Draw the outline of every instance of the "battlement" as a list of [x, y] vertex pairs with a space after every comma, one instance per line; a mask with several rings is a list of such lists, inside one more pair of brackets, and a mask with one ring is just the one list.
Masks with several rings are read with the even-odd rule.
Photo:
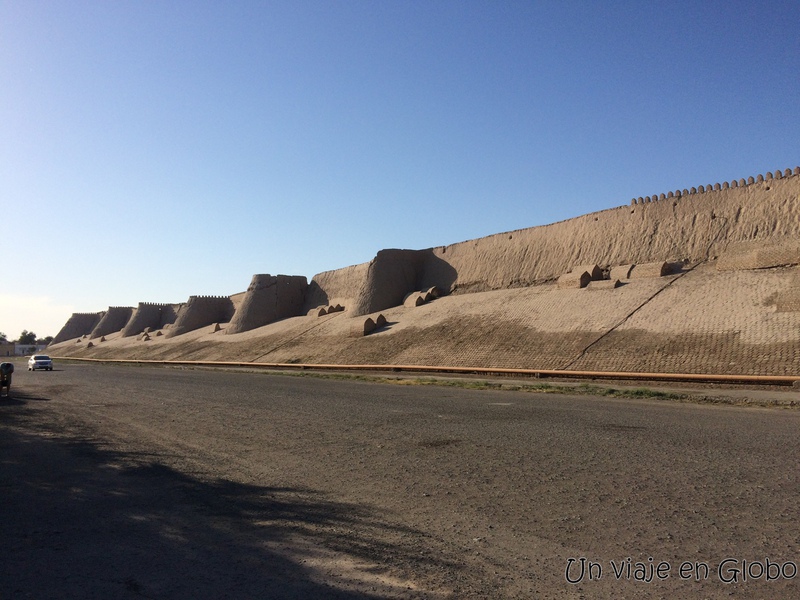
[[189, 297], [189, 302], [201, 300], [230, 300], [230, 296], [221, 296], [199, 295], [194, 295]]
[[164, 303], [144, 302], [139, 302], [138, 305], [140, 307], [157, 307], [172, 306], [180, 304], [181, 303]]
[[782, 171], [778, 170], [764, 174], [760, 174], [755, 177], [751, 176], [745, 180], [744, 178], [727, 182], [704, 185], [687, 189], [671, 191], [657, 195], [634, 198], [631, 201], [631, 205], [650, 203], [675, 198], [680, 198], [697, 194], [701, 194], [713, 191], [719, 191], [734, 188], [741, 188], [775, 179], [783, 179], [800, 175], [800, 166], [793, 169], [788, 168]]

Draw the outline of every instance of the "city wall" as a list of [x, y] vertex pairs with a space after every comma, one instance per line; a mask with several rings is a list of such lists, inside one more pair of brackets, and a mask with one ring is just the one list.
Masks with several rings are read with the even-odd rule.
[[176, 320], [167, 331], [165, 337], [170, 338], [216, 323], [228, 323], [234, 315], [235, 307], [230, 297], [204, 296], [191, 296], [186, 304], [182, 305], [178, 312]]
[[[630, 204], [547, 225], [518, 230], [424, 250], [382, 249], [372, 261], [317, 274], [308, 285], [303, 276], [255, 275], [247, 291], [230, 297], [192, 296], [186, 304], [140, 304], [121, 329], [123, 337], [137, 335], [146, 328], [161, 329], [169, 325], [168, 338], [215, 323], [229, 323], [227, 334], [247, 331], [287, 317], [304, 315], [321, 306], [342, 305], [349, 316], [366, 315], [400, 305], [410, 293], [436, 287], [445, 295], [524, 287], [556, 280], [579, 265], [597, 265], [606, 271], [624, 265], [628, 275], [638, 273], [636, 265], [700, 262], [720, 257], [720, 269], [758, 268], [775, 264], [795, 264], [800, 247], [800, 167], [726, 182], [700, 186], [632, 199]], [[53, 343], [110, 330], [118, 326], [124, 309], [114, 309], [101, 324], [104, 313], [74, 314]]]
[[404, 294], [435, 285], [447, 293], [466, 293], [527, 286], [556, 279], [581, 263], [608, 266], [663, 262], [698, 262], [719, 256], [731, 244], [751, 240], [789, 239], [800, 234], [800, 168], [720, 184], [708, 185], [632, 200], [630, 205], [589, 214], [554, 224], [513, 231], [423, 251], [383, 250], [369, 263], [314, 276], [311, 284], [320, 297], [351, 294], [347, 307], [352, 316], [367, 314], [400, 304]]
[[541, 227], [531, 228], [434, 249], [434, 255], [449, 263], [458, 275], [451, 292], [479, 291], [524, 286], [555, 278], [580, 264], [597, 264], [603, 266], [679, 261], [699, 262], [720, 255], [729, 244], [742, 241], [800, 234], [800, 175], [784, 179], [758, 182], [744, 187], [727, 188], [616, 208]]
[[242, 332], [257, 328], [275, 321], [301, 314], [303, 310], [306, 290], [308, 286], [306, 276], [295, 276], [260, 274], [255, 274], [252, 279], [251, 283], [241, 300], [225, 333], [229, 334]]
[[90, 335], [91, 340], [120, 331], [130, 319], [133, 313], [133, 307], [109, 307], [98, 323], [93, 329]]
[[138, 335], [148, 329], [155, 331], [163, 328], [174, 323], [177, 317], [178, 311], [182, 305], [180, 304], [164, 304], [140, 302], [129, 320], [124, 326], [121, 331], [121, 337], [130, 337]]
[[346, 308], [352, 307], [361, 293], [371, 263], [363, 263], [356, 265], [350, 266], [335, 270], [323, 272], [314, 276], [307, 289], [304, 313], [316, 307], [336, 304], [340, 304]]
[[103, 312], [95, 313], [73, 313], [66, 323], [54, 338], [51, 344], [55, 344], [72, 339], [78, 338], [90, 334], [100, 321], [105, 313]]

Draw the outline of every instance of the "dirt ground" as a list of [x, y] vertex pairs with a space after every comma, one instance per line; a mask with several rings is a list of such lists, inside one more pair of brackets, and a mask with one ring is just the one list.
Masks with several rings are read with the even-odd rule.
[[[795, 598], [799, 594], [793, 568], [800, 560], [800, 528], [797, 509], [800, 411], [568, 395], [548, 395], [200, 370], [56, 364], [55, 372], [16, 372], [11, 398], [0, 401], [0, 488], [2, 495], [0, 594], [2, 598], [748, 598]], [[730, 581], [735, 569], [750, 563], [750, 579]]]

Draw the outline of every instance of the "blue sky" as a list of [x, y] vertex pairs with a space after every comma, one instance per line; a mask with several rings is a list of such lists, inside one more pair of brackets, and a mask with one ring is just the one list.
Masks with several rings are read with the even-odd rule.
[[632, 198], [800, 166], [800, 43], [797, 2], [637, 2], [365, 1], [205, 2], [0, 0], [0, 215], [5, 239], [0, 297], [0, 330], [14, 340], [23, 329], [54, 336], [73, 312], [94, 312], [141, 302], [183, 302], [191, 295], [228, 295], [245, 290], [254, 273], [306, 275], [368, 261], [382, 248], [425, 248], [552, 222], [628, 203]]

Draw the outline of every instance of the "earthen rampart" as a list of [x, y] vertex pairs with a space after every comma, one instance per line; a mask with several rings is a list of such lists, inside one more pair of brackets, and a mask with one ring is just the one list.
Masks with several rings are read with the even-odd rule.
[[306, 292], [308, 285], [306, 277], [302, 276], [296, 276], [257, 274], [253, 277], [250, 285], [234, 314], [226, 333], [230, 334], [248, 331], [268, 324], [281, 319], [304, 314], [303, 310]]
[[419, 289], [418, 283], [425, 255], [424, 251], [390, 249], [379, 251], [377, 255], [369, 264], [366, 275], [353, 307], [352, 315], [365, 315], [394, 306], [401, 305], [408, 293]]
[[73, 313], [66, 323], [52, 341], [51, 344], [55, 344], [90, 334], [100, 321], [105, 313], [103, 312], [95, 313]]
[[151, 330], [157, 330], [162, 329], [166, 326], [174, 323], [177, 317], [177, 312], [182, 304], [165, 304], [140, 302], [131, 317], [122, 330], [121, 337], [131, 337], [141, 334], [147, 327]]
[[[737, 242], [768, 242], [775, 239], [796, 239], [800, 234], [800, 167], [726, 182], [699, 186], [635, 199], [630, 204], [547, 225], [522, 229], [426, 250], [381, 250], [372, 261], [318, 274], [307, 287], [303, 304], [297, 309], [301, 278], [289, 278], [286, 307], [261, 284], [260, 274], [254, 277], [253, 289], [235, 298], [242, 298], [238, 308], [231, 298], [193, 296], [178, 312], [168, 337], [215, 323], [232, 322], [229, 331], [244, 331], [266, 320], [307, 313], [315, 307], [342, 305], [350, 316], [368, 315], [401, 304], [408, 293], [437, 286], [445, 295], [524, 287], [554, 281], [578, 265], [596, 265], [605, 271], [624, 264], [629, 278], [646, 270], [632, 266], [671, 263], [697, 263], [735, 252]], [[169, 321], [162, 310], [145, 310], [141, 304], [123, 330], [123, 335], [136, 335], [146, 327], [161, 328]], [[83, 326], [69, 325], [74, 338], [92, 332]]]
[[738, 242], [730, 244], [720, 257], [717, 263], [717, 270], [726, 271], [768, 268], [782, 266], [792, 266], [800, 264], [800, 239], [796, 236], [778, 236], [771, 238]]
[[314, 276], [308, 287], [303, 313], [307, 313], [316, 307], [330, 305], [338, 302], [348, 309], [354, 305], [366, 279], [370, 263], [362, 263], [338, 269], [323, 272]]
[[90, 335], [91, 340], [97, 338], [121, 331], [130, 319], [133, 313], [133, 307], [109, 307], [98, 323], [93, 329]]
[[313, 278], [305, 310], [325, 304], [333, 297], [347, 297], [351, 316], [363, 315], [401, 304], [408, 292], [435, 285], [447, 293], [466, 293], [528, 286], [556, 279], [579, 264], [597, 264], [605, 268], [621, 265], [673, 262], [699, 262], [718, 256], [729, 244], [741, 241], [800, 234], [800, 171], [800, 167], [725, 183], [705, 185], [632, 200], [631, 205], [610, 209], [547, 225], [507, 232], [427, 250], [382, 250], [371, 262], [321, 274]]
[[366, 315], [394, 306], [402, 305], [405, 298], [411, 292], [434, 287], [449, 291], [457, 275], [454, 269], [444, 260], [436, 256], [432, 250], [387, 249], [379, 251], [373, 261], [339, 270], [326, 272], [315, 276], [310, 284], [305, 307], [306, 312], [318, 306], [330, 303], [333, 299], [344, 304], [350, 316]]
[[247, 292], [240, 292], [229, 296], [234, 308], [234, 313], [239, 309], [246, 296]]
[[715, 257], [731, 243], [751, 239], [800, 234], [800, 177], [794, 175], [734, 188], [730, 187], [691, 196], [610, 209], [549, 225], [516, 231], [433, 249], [433, 253], [453, 267], [458, 275], [452, 290], [456, 293], [525, 286], [556, 278], [576, 264], [593, 263], [606, 266], [687, 260], [694, 263]]
[[229, 296], [191, 296], [186, 304], [182, 306], [178, 312], [176, 320], [166, 333], [168, 339], [215, 323], [228, 323], [234, 315], [234, 305]]

